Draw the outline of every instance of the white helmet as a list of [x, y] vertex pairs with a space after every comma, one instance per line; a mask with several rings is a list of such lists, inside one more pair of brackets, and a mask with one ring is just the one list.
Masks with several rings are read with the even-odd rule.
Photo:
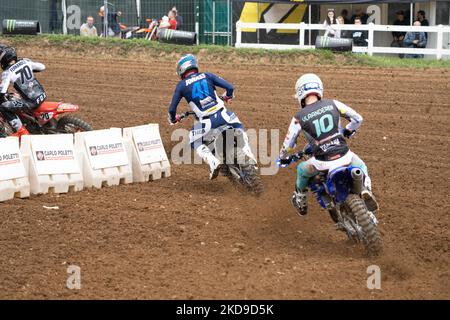
[[300, 77], [297, 81], [295, 87], [296, 92], [295, 96], [303, 107], [304, 102], [303, 101], [308, 95], [312, 94], [316, 94], [320, 100], [323, 96], [323, 84], [320, 78], [315, 74], [309, 73], [311, 74], [305, 74]]

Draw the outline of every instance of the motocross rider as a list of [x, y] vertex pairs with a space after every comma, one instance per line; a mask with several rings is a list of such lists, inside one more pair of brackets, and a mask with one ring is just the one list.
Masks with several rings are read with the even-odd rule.
[[[12, 47], [4, 47], [0, 49], [0, 63], [3, 70], [0, 88], [0, 111], [15, 131], [14, 135], [19, 137], [29, 133], [16, 113], [22, 111], [28, 111], [38, 108], [44, 102], [47, 97], [45, 92], [38, 80], [34, 77], [34, 72], [39, 72], [45, 70], [45, 66], [42, 63], [34, 62], [29, 59], [17, 59], [16, 50]], [[7, 91], [11, 82], [21, 98], [16, 98], [10, 95]]]
[[[195, 56], [189, 54], [184, 56], [178, 61], [176, 69], [178, 75], [181, 79], [176, 87], [168, 112], [168, 120], [171, 125], [181, 121], [181, 117], [176, 114], [177, 107], [181, 99], [184, 98], [195, 113], [197, 121], [191, 129], [189, 136], [191, 146], [204, 161], [209, 165], [210, 171], [210, 179], [216, 178], [219, 172], [221, 166], [221, 162], [202, 141], [214, 129], [224, 125], [229, 125], [236, 129], [241, 129], [247, 146], [248, 146], [248, 140], [242, 124], [234, 113], [226, 109], [224, 103], [229, 101], [233, 98], [234, 86], [223, 79], [211, 73], [203, 72], [199, 72], [197, 60]], [[225, 89], [226, 93], [220, 98], [216, 91], [216, 86]], [[254, 158], [249, 147], [243, 150], [249, 157]]]
[[[300, 215], [307, 215], [307, 188], [309, 180], [321, 171], [332, 170], [340, 166], [349, 165], [360, 168], [365, 174], [364, 188], [361, 195], [370, 211], [376, 211], [378, 205], [371, 191], [371, 182], [366, 165], [358, 156], [349, 149], [345, 139], [353, 136], [360, 126], [363, 120], [362, 116], [342, 102], [335, 100], [322, 99], [323, 95], [323, 85], [321, 80], [316, 74], [304, 74], [297, 81], [295, 86], [296, 96], [302, 108], [295, 114], [291, 122], [279, 156], [279, 164], [284, 167], [290, 163], [289, 154], [296, 146], [296, 140], [302, 131], [308, 143], [305, 149], [312, 157], [300, 163], [297, 168], [297, 176], [295, 190], [292, 196], [292, 204]], [[341, 127], [340, 116], [350, 121], [344, 128]]]

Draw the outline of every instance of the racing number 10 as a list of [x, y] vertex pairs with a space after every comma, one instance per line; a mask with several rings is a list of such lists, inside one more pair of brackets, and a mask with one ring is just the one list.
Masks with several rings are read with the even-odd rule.
[[196, 82], [193, 84], [192, 95], [192, 99], [197, 99], [195, 98], [203, 99], [208, 96], [210, 95], [208, 85], [206, 78], [201, 81]]
[[[317, 137], [321, 136], [322, 133], [326, 133], [332, 130], [334, 126], [332, 114], [325, 114], [319, 119], [314, 120], [313, 123], [315, 126]], [[326, 126], [325, 121], [325, 120], [329, 120], [326, 122], [328, 122]]]

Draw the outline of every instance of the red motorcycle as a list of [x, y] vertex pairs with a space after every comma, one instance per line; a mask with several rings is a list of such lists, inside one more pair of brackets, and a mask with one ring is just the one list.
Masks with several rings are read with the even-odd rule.
[[[94, 130], [92, 126], [83, 120], [72, 115], [64, 115], [73, 113], [79, 110], [79, 106], [73, 104], [60, 102], [43, 102], [38, 108], [31, 111], [16, 113], [21, 120], [30, 134], [46, 134], [69, 133], [73, 133], [83, 131], [89, 131]], [[0, 113], [0, 124], [2, 132], [0, 132], [0, 136], [11, 136], [14, 132], [7, 121], [3, 117]]]

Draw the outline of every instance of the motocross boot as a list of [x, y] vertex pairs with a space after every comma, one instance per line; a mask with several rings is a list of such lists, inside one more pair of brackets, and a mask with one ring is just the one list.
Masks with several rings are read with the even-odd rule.
[[376, 212], [379, 208], [378, 203], [376, 199], [371, 190], [371, 181], [370, 177], [366, 176], [364, 183], [364, 188], [362, 192], [361, 191], [361, 196], [365, 203], [368, 210], [372, 212]]
[[28, 135], [30, 134], [28, 130], [27, 130], [25, 126], [23, 126], [18, 130], [16, 131], [18, 132], [13, 133], [12, 136], [19, 137], [19, 138], [24, 135]]
[[218, 175], [222, 166], [220, 160], [215, 157], [207, 146], [203, 145], [200, 145], [196, 150], [198, 154], [209, 166], [210, 170], [209, 179], [211, 180], [215, 179]]
[[301, 216], [303, 216], [307, 214], [307, 194], [305, 191], [303, 192], [295, 190], [293, 193], [292, 198], [291, 200], [294, 207], [297, 211], [297, 213]]

